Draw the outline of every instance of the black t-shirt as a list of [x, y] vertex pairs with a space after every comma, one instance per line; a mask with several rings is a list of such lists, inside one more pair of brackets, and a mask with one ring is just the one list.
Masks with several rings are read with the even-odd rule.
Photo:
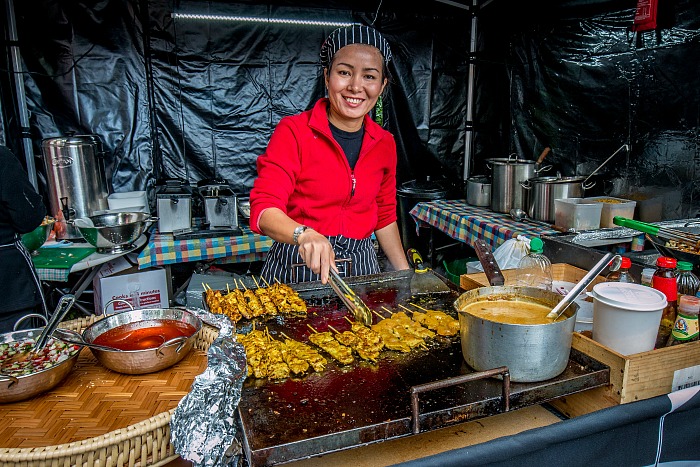
[[351, 168], [354, 169], [360, 154], [361, 147], [364, 134], [364, 125], [360, 130], [353, 132], [347, 132], [339, 129], [329, 122], [330, 128], [333, 136], [343, 150]]

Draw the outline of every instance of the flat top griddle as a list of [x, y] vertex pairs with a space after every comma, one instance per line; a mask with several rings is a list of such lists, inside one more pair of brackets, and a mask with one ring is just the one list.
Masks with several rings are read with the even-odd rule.
[[[451, 378], [481, 376], [467, 366], [462, 355], [459, 335], [449, 338], [436, 336], [425, 348], [403, 353], [385, 350], [376, 364], [359, 360], [348, 366], [340, 365], [324, 353], [329, 363], [324, 372], [278, 381], [249, 378], [245, 381], [238, 409], [245, 452], [250, 465], [273, 465], [431, 430], [506, 411], [542, 403], [557, 397], [608, 384], [610, 368], [573, 349], [566, 370], [558, 378], [538, 383], [515, 383], [505, 386], [502, 378], [490, 377], [442, 388], [431, 388], [417, 395], [417, 421], [412, 410], [412, 388], [434, 382], [451, 383]], [[426, 308], [442, 310], [457, 318], [453, 303], [460, 294], [450, 282], [451, 292], [443, 294], [412, 296], [409, 289], [411, 270], [347, 279], [348, 283], [370, 307], [385, 316], [389, 315], [381, 306], [401, 312], [398, 304], [416, 303]], [[278, 318], [263, 323], [274, 338], [282, 339], [281, 332], [292, 338], [306, 342], [311, 331], [307, 323], [320, 332], [330, 330], [329, 325], [341, 331], [348, 330], [350, 325], [345, 318], [349, 313], [328, 287], [316, 282], [294, 286], [310, 306], [308, 319]]]

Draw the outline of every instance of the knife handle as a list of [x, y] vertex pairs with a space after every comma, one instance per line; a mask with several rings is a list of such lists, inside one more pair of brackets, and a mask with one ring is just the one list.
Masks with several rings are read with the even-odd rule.
[[424, 264], [421, 254], [414, 248], [409, 248], [407, 251], [407, 255], [409, 263], [415, 265], [415, 271], [419, 273], [425, 273], [428, 269]]
[[483, 239], [477, 239], [474, 243], [473, 247], [488, 279], [491, 286], [503, 286], [505, 283], [505, 279], [490, 248]]

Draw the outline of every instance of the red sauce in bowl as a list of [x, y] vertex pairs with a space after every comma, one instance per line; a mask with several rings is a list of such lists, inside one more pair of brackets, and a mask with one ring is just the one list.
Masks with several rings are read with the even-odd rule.
[[196, 328], [190, 324], [175, 320], [163, 319], [161, 320], [148, 320], [125, 324], [111, 329], [101, 334], [94, 339], [93, 343], [95, 344], [108, 346], [127, 351], [142, 350], [156, 348], [168, 341], [180, 337], [190, 337], [196, 332]]

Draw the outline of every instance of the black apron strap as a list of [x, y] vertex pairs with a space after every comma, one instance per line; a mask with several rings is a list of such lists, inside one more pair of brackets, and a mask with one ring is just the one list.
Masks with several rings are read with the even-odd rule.
[[21, 238], [17, 238], [14, 243], [14, 247], [19, 250], [23, 257], [27, 263], [32, 275], [33, 280], [38, 291], [40, 296], [43, 309], [45, 317], [48, 321], [49, 315], [48, 309], [41, 282], [36, 271], [36, 269], [31, 258], [31, 254], [24, 245], [21, 240]]

